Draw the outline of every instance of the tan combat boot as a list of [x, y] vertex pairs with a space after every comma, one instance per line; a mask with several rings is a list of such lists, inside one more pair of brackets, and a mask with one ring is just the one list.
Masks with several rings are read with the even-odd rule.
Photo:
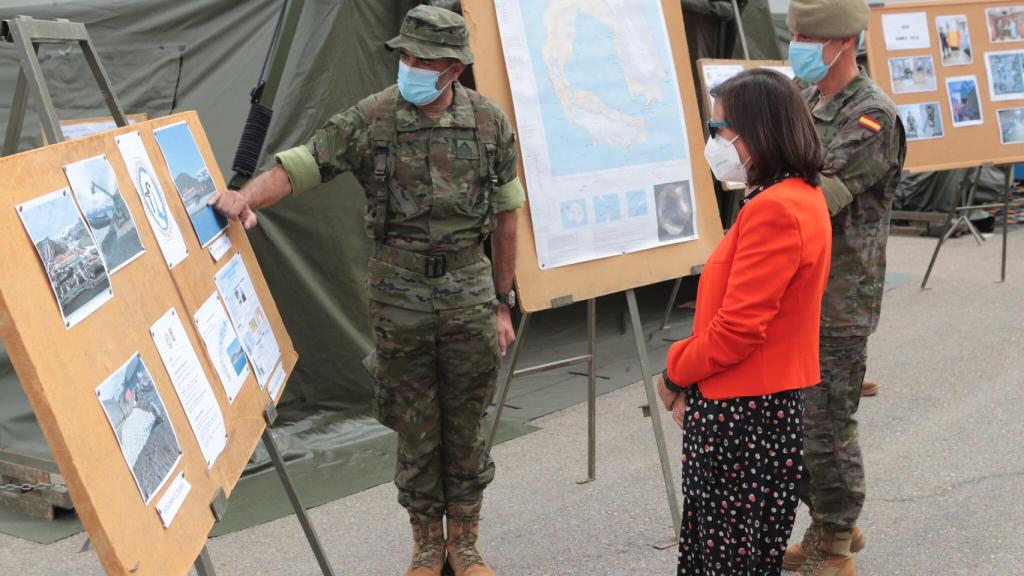
[[411, 563], [404, 576], [440, 576], [443, 568], [445, 555], [445, 542], [441, 517], [434, 517], [410, 513], [410, 519], [413, 535], [413, 549]]
[[862, 385], [861, 397], [872, 397], [877, 395], [879, 390], [879, 383], [874, 380], [865, 378]]
[[816, 539], [817, 543], [811, 554], [797, 572], [797, 576], [856, 576], [855, 563], [851, 552], [852, 536], [852, 531], [835, 532], [822, 527]]
[[[784, 570], [794, 571], [800, 568], [807, 559], [809, 552], [805, 553], [805, 551], [813, 551], [816, 545], [816, 540], [819, 536], [821, 531], [821, 525], [817, 520], [812, 517], [812, 522], [805, 532], [801, 543], [788, 546], [784, 553], [783, 566]], [[850, 549], [850, 553], [856, 553], [864, 548], [866, 540], [861, 530], [855, 526], [852, 532], [852, 539]]]
[[481, 503], [467, 506], [449, 505], [447, 509], [447, 535], [446, 546], [448, 562], [455, 576], [495, 576], [494, 572], [484, 561], [476, 546], [479, 530], [479, 526]]

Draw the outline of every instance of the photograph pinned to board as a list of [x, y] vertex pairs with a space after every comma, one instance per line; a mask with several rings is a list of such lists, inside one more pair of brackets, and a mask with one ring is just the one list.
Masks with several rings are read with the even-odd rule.
[[120, 153], [144, 208], [147, 219], [157, 240], [160, 250], [169, 269], [173, 268], [187, 257], [188, 251], [180, 229], [173, 215], [139, 132], [129, 132], [115, 137]]
[[951, 114], [953, 121], [953, 126], [958, 128], [983, 124], [983, 120], [976, 76], [946, 77], [946, 83]]
[[791, 80], [795, 80], [796, 78], [795, 72], [791, 66], [764, 66], [763, 68], [775, 71], [785, 76]]
[[950, 16], [936, 16], [936, 28], [940, 44], [942, 65], [948, 66], [968, 65], [974, 63], [967, 17], [963, 15], [954, 15]]
[[205, 248], [228, 227], [228, 221], [212, 207], [207, 206], [207, 201], [217, 190], [210, 171], [194, 139], [188, 124], [184, 121], [154, 130], [154, 136], [158, 143], [180, 198], [185, 206], [201, 246]]
[[116, 174], [104, 154], [66, 165], [64, 169], [74, 195], [104, 259], [110, 274], [115, 273], [140, 256], [145, 252], [135, 221], [120, 191]]
[[889, 59], [889, 66], [893, 90], [894, 94], [929, 92], [937, 90], [937, 83], [933, 58], [929, 56], [899, 57]]
[[114, 432], [122, 454], [142, 495], [144, 503], [148, 505], [156, 494], [171, 476], [181, 459], [182, 451], [175, 431], [168, 415], [166, 407], [145, 364], [137, 351], [130, 359], [95, 389], [96, 395]]
[[1014, 51], [990, 52], [985, 54], [986, 65], [991, 101], [1002, 101], [1020, 99], [1024, 98], [1024, 49]]
[[914, 12], [912, 13], [886, 14], [882, 15], [882, 27], [887, 51], [911, 50], [931, 48], [927, 12]]
[[1010, 7], [986, 8], [986, 18], [990, 42], [994, 43], [1013, 42], [1019, 42], [1024, 41], [1024, 5]]
[[695, 232], [696, 228], [694, 204], [694, 199], [689, 181], [679, 181], [655, 185], [654, 189], [659, 241], [664, 243], [692, 239], [696, 238]]
[[72, 199], [70, 189], [64, 188], [16, 206], [20, 218], [38, 254], [56, 299], [65, 326], [68, 330], [83, 320], [112, 297], [113, 293], [105, 263], [90, 231]]
[[1011, 109], [1002, 109], [997, 111], [998, 120], [1000, 132], [1001, 143], [1005, 145], [1012, 144], [1020, 144], [1024, 143], [1024, 108], [1013, 108]]
[[280, 356], [280, 349], [269, 321], [259, 300], [252, 282], [240, 254], [236, 253], [221, 270], [216, 273], [214, 279], [231, 321], [254, 370], [260, 390], [265, 387]]
[[940, 138], [944, 136], [942, 116], [937, 102], [917, 104], [898, 105], [898, 110], [906, 131], [906, 136], [908, 141]]
[[214, 292], [193, 316], [211, 361], [216, 371], [230, 403], [234, 401], [250, 373], [246, 357], [234, 328], [231, 324], [216, 292]]

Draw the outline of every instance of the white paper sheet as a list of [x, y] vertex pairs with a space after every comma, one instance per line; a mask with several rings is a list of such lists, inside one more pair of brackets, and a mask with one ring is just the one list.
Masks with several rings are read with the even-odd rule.
[[151, 334], [189, 421], [208, 467], [212, 467], [226, 445], [227, 433], [222, 412], [194, 348], [191, 344], [181, 319], [173, 307], [151, 327]]
[[273, 373], [269, 383], [268, 392], [272, 400], [277, 401], [279, 393], [286, 380], [286, 374], [282, 364], [279, 363]]
[[[744, 71], [743, 65], [704, 65], [703, 69], [704, 83], [709, 93], [721, 84]], [[715, 98], [711, 95], [709, 104], [713, 107]]]
[[195, 314], [195, 321], [211, 361], [219, 377], [230, 403], [234, 401], [250, 373], [246, 356], [234, 328], [231, 324], [216, 292], [214, 292]]
[[209, 249], [211, 255], [215, 262], [219, 262], [228, 251], [233, 247], [229, 236], [225, 233], [220, 236], [210, 244]]
[[242, 342], [243, 347], [253, 367], [260, 389], [264, 388], [272, 372], [280, 357], [280, 350], [272, 329], [256, 293], [241, 256], [237, 252], [215, 276], [217, 287], [226, 306], [232, 323]]
[[157, 503], [156, 507], [165, 529], [170, 527], [170, 526], [184, 502], [191, 489], [191, 484], [185, 479], [183, 471], [177, 476]]
[[892, 51], [922, 49], [930, 48], [930, 29], [926, 12], [915, 12], [911, 13], [887, 14], [882, 15], [882, 26], [887, 50]]
[[697, 234], [691, 160], [685, 121], [699, 122], [699, 118], [685, 119], [676, 71], [661, 0], [642, 0], [593, 2], [578, 0], [495, 0], [502, 45], [515, 107], [539, 266], [548, 269], [695, 239]]
[[156, 238], [164, 259], [169, 269], [175, 266], [187, 257], [188, 251], [180, 229], [170, 210], [166, 197], [141, 138], [138, 132], [130, 132], [115, 137], [125, 165], [131, 177], [132, 182], [143, 204], [147, 218]]

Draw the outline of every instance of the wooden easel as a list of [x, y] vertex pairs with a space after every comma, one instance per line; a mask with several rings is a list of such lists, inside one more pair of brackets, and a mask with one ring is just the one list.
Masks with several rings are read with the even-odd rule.
[[[7, 156], [16, 152], [23, 125], [29, 92], [33, 95], [45, 135], [50, 142], [60, 143], [65, 140], [37, 56], [41, 44], [63, 44], [75, 42], [80, 46], [118, 127], [127, 127], [127, 120], [84, 25], [63, 20], [43, 21], [20, 17], [0, 22], [0, 40], [15, 44], [21, 65], [2, 155]], [[294, 487], [270, 427], [278, 414], [272, 398], [263, 409], [264, 426], [261, 437], [320, 568], [324, 576], [334, 576], [334, 571]], [[214, 576], [214, 569], [205, 545], [192, 566], [200, 576]], [[210, 510], [217, 521], [221, 520], [226, 511], [227, 499], [223, 488], [218, 488], [210, 503]], [[182, 294], [183, 286], [177, 286], [178, 295]]]
[[[674, 479], [661, 425], [661, 412], [653, 380], [655, 373], [649, 365], [645, 338], [636, 301], [635, 288], [677, 278], [680, 270], [687, 270], [704, 262], [723, 236], [710, 174], [700, 154], [691, 154], [692, 186], [696, 196], [698, 240], [554, 268], [541, 269], [537, 260], [536, 241], [529, 214], [529, 202], [519, 218], [516, 281], [521, 309], [525, 316], [520, 322], [519, 340], [512, 349], [512, 367], [499, 389], [496, 420], [500, 418], [511, 381], [514, 377], [581, 363], [594, 365], [593, 324], [594, 299], [605, 295], [625, 293], [648, 404], [642, 410], [651, 420], [674, 531], [678, 535], [681, 519], [678, 497], [679, 489]], [[526, 333], [529, 314], [584, 301], [588, 302], [589, 354], [521, 370], [516, 369]], [[516, 115], [493, 0], [463, 0], [462, 7], [470, 32], [470, 40], [475, 59], [474, 78], [479, 91], [498, 103], [515, 125]], [[659, 0], [664, 15], [685, 118], [689, 127], [686, 136], [689, 150], [700, 150], [704, 144], [700, 129], [693, 129], [700, 117], [690, 67], [680, 4], [675, 0]], [[588, 482], [595, 477], [595, 432], [593, 368], [588, 375], [588, 431]], [[521, 156], [519, 175], [529, 188]], [[675, 538], [656, 546], [667, 547], [677, 542]]]

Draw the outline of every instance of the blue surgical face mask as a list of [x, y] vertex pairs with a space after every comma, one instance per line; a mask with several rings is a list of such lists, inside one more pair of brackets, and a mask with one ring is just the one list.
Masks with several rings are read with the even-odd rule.
[[[436, 100], [444, 91], [448, 87], [437, 88], [437, 84], [442, 72], [433, 71], [409, 66], [400, 61], [398, 71], [397, 82], [400, 93], [405, 100], [415, 105], [420, 106], [428, 104]], [[449, 71], [450, 67], [443, 72]]]
[[817, 83], [823, 79], [842, 53], [837, 54], [831, 63], [826, 65], [823, 60], [823, 48], [831, 42], [831, 40], [823, 44], [793, 41], [789, 44], [789, 61], [797, 77], [801, 80], [811, 83]]

